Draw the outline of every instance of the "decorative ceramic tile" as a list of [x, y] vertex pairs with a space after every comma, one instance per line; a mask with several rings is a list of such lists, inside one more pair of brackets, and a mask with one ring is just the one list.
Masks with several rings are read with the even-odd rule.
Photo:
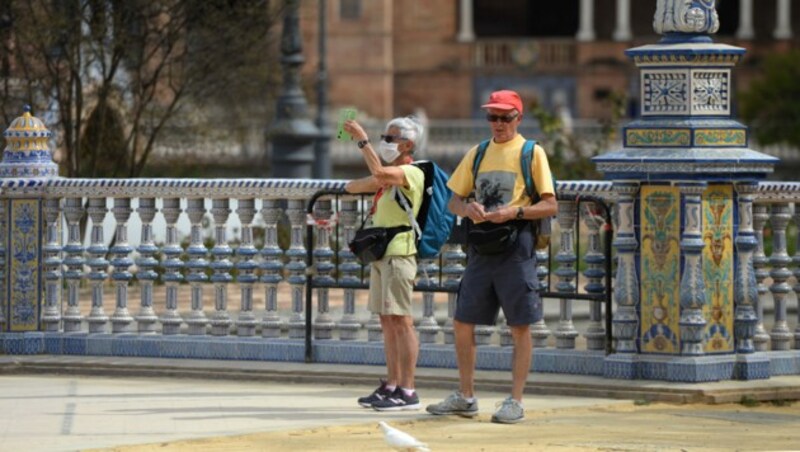
[[88, 336], [86, 341], [87, 345], [86, 352], [87, 355], [102, 356], [113, 356], [113, 344], [114, 340], [112, 334], [99, 333], [101, 334], [91, 334]]
[[692, 71], [692, 92], [691, 113], [694, 115], [730, 115], [730, 105], [729, 90], [730, 70], [698, 70], [696, 69]]
[[22, 354], [23, 350], [23, 341], [24, 341], [22, 333], [7, 333], [3, 335], [3, 350], [5, 354], [14, 355], [18, 355]]
[[626, 129], [625, 133], [626, 145], [634, 147], [673, 147], [678, 146], [683, 147], [687, 147], [691, 145], [691, 133], [689, 129], [657, 129]]
[[747, 145], [747, 134], [745, 130], [737, 129], [699, 129], [694, 131], [694, 141], [696, 146], [721, 147], [743, 147]]
[[160, 337], [156, 335], [141, 335], [136, 342], [136, 356], [145, 357], [161, 357]]
[[44, 354], [59, 355], [64, 354], [64, 348], [63, 344], [64, 340], [62, 333], [57, 333], [46, 332], [44, 335]]
[[689, 79], [688, 70], [641, 70], [642, 88], [642, 115], [688, 115], [690, 111], [689, 100]]
[[728, 353], [734, 350], [733, 333], [734, 313], [733, 292], [734, 282], [733, 197], [733, 189], [731, 185], [711, 185], [705, 191], [702, 198], [703, 224], [703, 240], [705, 244], [702, 263], [706, 302], [703, 311], [706, 320], [705, 347], [706, 353]]
[[67, 355], [80, 355], [82, 356], [87, 354], [87, 343], [88, 333], [65, 333], [63, 341], [63, 353]]
[[10, 199], [6, 224], [8, 228], [8, 239], [6, 251], [9, 267], [7, 295], [9, 307], [8, 330], [14, 332], [37, 331], [40, 314], [41, 286], [39, 264], [41, 257], [41, 201], [33, 199]]
[[641, 240], [640, 262], [641, 296], [640, 310], [641, 322], [641, 353], [667, 353], [674, 354], [679, 352], [680, 286], [680, 192], [677, 187], [655, 186], [642, 186], [641, 191]]

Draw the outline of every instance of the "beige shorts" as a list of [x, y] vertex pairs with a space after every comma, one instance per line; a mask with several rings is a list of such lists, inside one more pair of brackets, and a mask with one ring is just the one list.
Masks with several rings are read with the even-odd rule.
[[371, 312], [381, 315], [413, 315], [411, 306], [414, 282], [417, 271], [415, 255], [410, 256], [385, 256], [381, 259], [372, 263], [370, 280], [369, 303], [368, 307]]

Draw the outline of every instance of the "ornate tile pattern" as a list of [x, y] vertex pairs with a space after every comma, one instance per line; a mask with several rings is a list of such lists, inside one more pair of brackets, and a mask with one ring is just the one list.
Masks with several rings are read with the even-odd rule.
[[691, 145], [691, 131], [688, 129], [662, 129], [657, 128], [653, 129], [626, 129], [625, 134], [625, 145], [633, 147], [687, 147]]
[[745, 130], [738, 129], [699, 129], [694, 132], [695, 146], [718, 147], [742, 147], [747, 145], [747, 134]]
[[641, 70], [642, 86], [642, 115], [688, 115], [690, 111], [689, 98], [689, 81], [688, 70]]
[[641, 191], [641, 248], [640, 263], [641, 297], [640, 314], [641, 318], [640, 345], [642, 353], [679, 353], [680, 285], [680, 190], [676, 187], [654, 186], [642, 186]]
[[41, 277], [39, 266], [41, 247], [41, 201], [33, 199], [10, 199], [6, 222], [8, 229], [8, 240], [6, 248], [8, 268], [8, 286], [6, 294], [9, 305], [8, 330], [14, 332], [37, 331], [40, 314]]
[[705, 290], [706, 304], [703, 308], [703, 313], [707, 323], [704, 340], [706, 353], [731, 353], [734, 349], [733, 330], [734, 314], [733, 291], [734, 283], [733, 196], [733, 189], [731, 185], [710, 185], [702, 196], [703, 228], [703, 240], [705, 244], [702, 261]]
[[729, 94], [730, 74], [730, 70], [692, 70], [692, 92], [691, 113], [694, 115], [730, 115], [730, 99]]

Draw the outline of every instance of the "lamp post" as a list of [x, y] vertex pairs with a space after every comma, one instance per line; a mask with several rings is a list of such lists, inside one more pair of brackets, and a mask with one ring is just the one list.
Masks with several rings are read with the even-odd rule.
[[318, 9], [319, 13], [318, 24], [318, 44], [319, 56], [317, 78], [317, 96], [318, 103], [316, 124], [319, 130], [319, 137], [315, 143], [315, 157], [313, 165], [313, 177], [316, 179], [329, 179], [331, 176], [330, 143], [331, 136], [328, 128], [326, 119], [327, 113], [327, 81], [326, 58], [326, 0], [318, 0]]
[[314, 159], [313, 143], [319, 136], [319, 130], [309, 118], [306, 100], [300, 84], [300, 69], [305, 60], [302, 54], [302, 40], [299, 27], [299, 0], [285, 0], [285, 14], [281, 40], [281, 63], [283, 70], [283, 85], [281, 94], [278, 98], [275, 118], [268, 131], [269, 138], [272, 144], [271, 169], [271, 176], [285, 178], [310, 178], [312, 174], [312, 163]]

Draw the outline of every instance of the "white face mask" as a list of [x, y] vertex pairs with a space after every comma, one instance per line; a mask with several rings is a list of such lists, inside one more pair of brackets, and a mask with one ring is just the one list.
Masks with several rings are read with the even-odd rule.
[[391, 163], [395, 161], [401, 154], [398, 149], [399, 143], [394, 142], [392, 143], [388, 143], [383, 140], [379, 144], [378, 149], [378, 153], [381, 158], [387, 163]]

